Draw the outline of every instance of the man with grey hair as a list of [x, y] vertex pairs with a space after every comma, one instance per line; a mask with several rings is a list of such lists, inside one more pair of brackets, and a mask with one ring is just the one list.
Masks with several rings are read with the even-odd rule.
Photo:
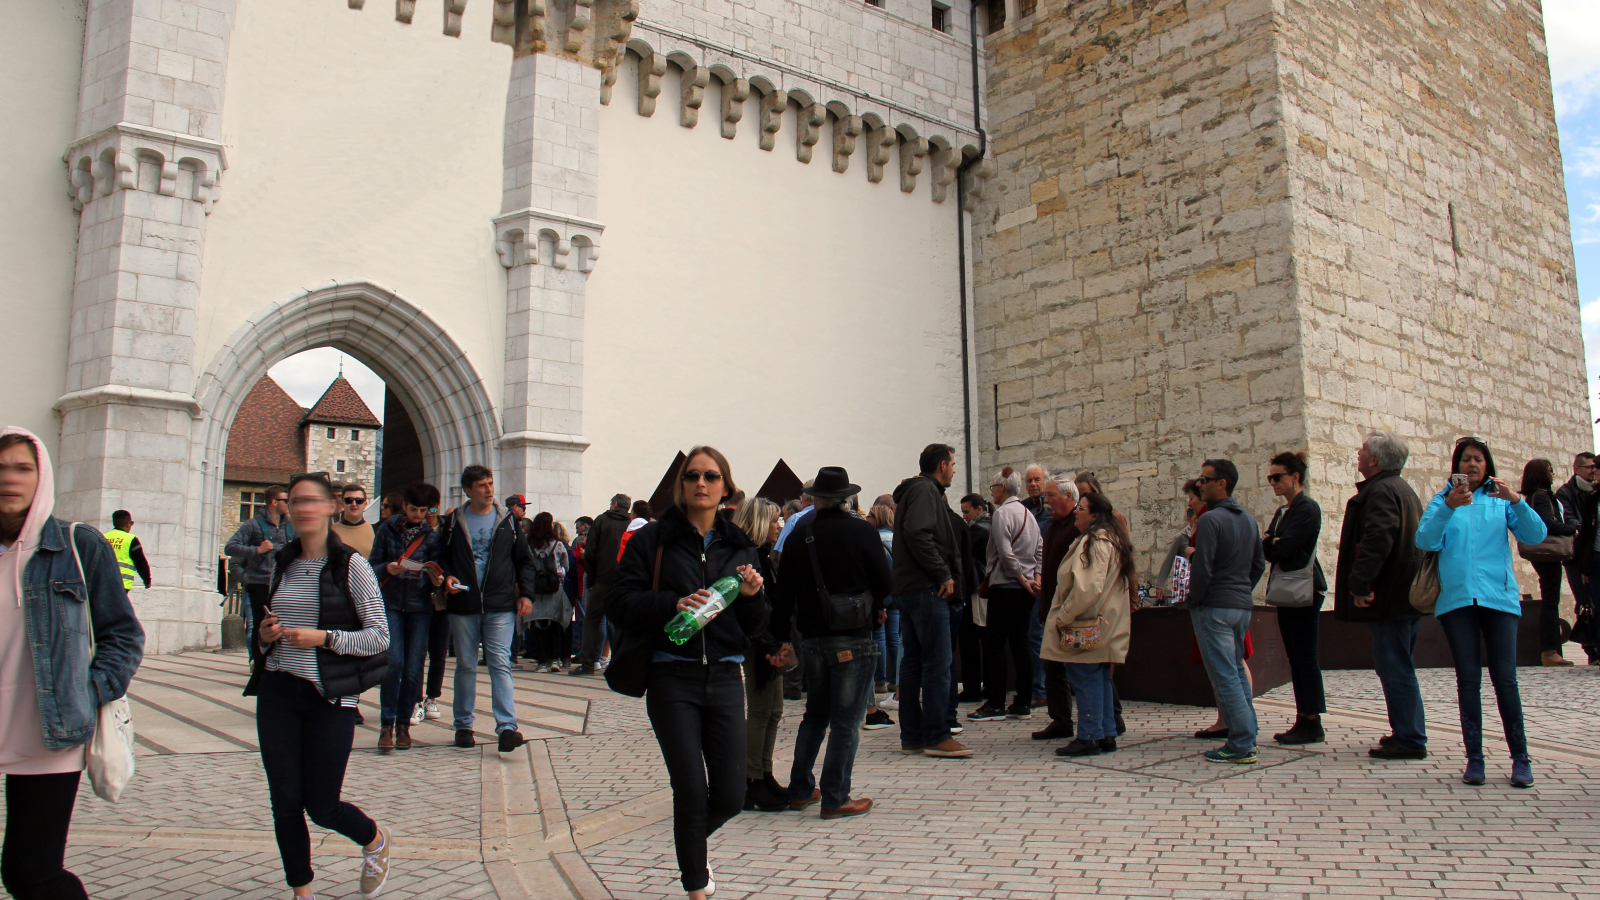
[[[999, 472], [989, 487], [995, 504], [987, 552], [986, 569], [988, 604], [984, 651], [986, 702], [967, 716], [974, 721], [1031, 717], [1033, 690], [1033, 659], [1027, 639], [1029, 619], [1041, 590], [1040, 574], [1042, 544], [1037, 522], [1022, 504], [1019, 495], [1023, 490], [1021, 477], [1009, 466]], [[1007, 677], [1007, 647], [1016, 684], [1016, 700], [1010, 707], [1005, 706]]]
[[1050, 506], [1044, 498], [1044, 487], [1051, 477], [1042, 464], [1035, 462], [1030, 462], [1023, 471], [1023, 485], [1027, 495], [1022, 500], [1023, 505], [1034, 515], [1041, 531], [1046, 529], [1052, 517]]
[[1416, 548], [1415, 537], [1423, 508], [1413, 488], [1399, 476], [1410, 453], [1404, 441], [1393, 432], [1378, 430], [1369, 435], [1357, 453], [1357, 469], [1362, 478], [1346, 507], [1340, 539], [1335, 585], [1335, 616], [1342, 621], [1365, 622], [1373, 638], [1374, 667], [1382, 685], [1392, 732], [1367, 752], [1378, 759], [1423, 759], [1427, 756], [1424, 708], [1413, 659], [1421, 618], [1410, 602], [1411, 587], [1421, 565], [1421, 552]]

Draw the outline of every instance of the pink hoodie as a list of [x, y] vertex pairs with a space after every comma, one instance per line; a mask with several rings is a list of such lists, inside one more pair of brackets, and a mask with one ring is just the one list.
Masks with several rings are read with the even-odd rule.
[[23, 572], [40, 544], [43, 525], [53, 512], [54, 500], [53, 468], [47, 451], [35, 434], [15, 426], [0, 427], [0, 435], [23, 434], [33, 443], [38, 461], [39, 478], [37, 488], [18, 540], [0, 555], [0, 774], [47, 774], [80, 771], [83, 767], [83, 746], [53, 750], [45, 747], [32, 653], [27, 640], [23, 604]]

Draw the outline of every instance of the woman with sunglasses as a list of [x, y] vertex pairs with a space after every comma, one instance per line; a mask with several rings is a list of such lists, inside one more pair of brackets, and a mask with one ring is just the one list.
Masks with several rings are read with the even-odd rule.
[[1522, 543], [1537, 544], [1547, 537], [1546, 525], [1528, 503], [1496, 475], [1492, 454], [1482, 438], [1464, 437], [1456, 441], [1449, 483], [1429, 502], [1414, 538], [1418, 549], [1436, 552], [1440, 591], [1434, 613], [1445, 632], [1455, 663], [1462, 734], [1468, 759], [1462, 782], [1475, 786], [1486, 783], [1482, 729], [1480, 637], [1485, 651], [1512, 763], [1511, 785], [1530, 788], [1533, 780], [1516, 677], [1516, 648], [1521, 597], [1513, 568], [1507, 530]]
[[361, 896], [376, 897], [387, 880], [391, 850], [390, 834], [359, 809], [339, 798], [353, 739], [356, 706], [361, 692], [383, 683], [387, 676], [388, 627], [385, 608], [374, 573], [365, 559], [344, 545], [329, 527], [337, 502], [327, 473], [302, 473], [290, 479], [288, 512], [299, 536], [278, 552], [267, 608], [256, 634], [262, 653], [245, 689], [245, 696], [256, 696], [258, 741], [268, 784], [275, 833], [287, 882], [297, 898], [312, 897], [311, 844], [304, 817], [362, 846]]
[[[740, 671], [752, 638], [762, 634], [771, 613], [763, 586], [757, 545], [721, 505], [736, 489], [726, 457], [712, 447], [692, 448], [674, 485], [674, 503], [660, 518], [635, 532], [626, 547], [606, 606], [629, 640], [615, 652], [606, 674], [609, 685], [621, 692], [646, 698], [646, 709], [663, 754], [673, 792], [674, 836], [682, 886], [691, 900], [702, 900], [715, 888], [707, 858], [707, 837], [740, 812], [745, 797], [746, 745], [744, 689]], [[671, 642], [663, 629], [680, 612], [696, 610], [714, 597], [708, 588], [719, 579], [737, 574], [742, 582], [734, 603], [681, 645]]]
[[[1327, 582], [1315, 554], [1322, 520], [1320, 506], [1304, 491], [1309, 469], [1305, 452], [1281, 453], [1271, 458], [1268, 479], [1275, 494], [1285, 501], [1263, 536], [1263, 551], [1275, 577], [1282, 573], [1299, 572], [1311, 565], [1308, 605], [1277, 607], [1277, 621], [1290, 667], [1297, 714], [1294, 725], [1286, 732], [1273, 735], [1277, 742], [1290, 745], [1322, 743], [1326, 735], [1319, 718], [1325, 710], [1325, 696], [1318, 652], [1320, 612], [1325, 600]], [[1269, 580], [1269, 603], [1273, 599]]]

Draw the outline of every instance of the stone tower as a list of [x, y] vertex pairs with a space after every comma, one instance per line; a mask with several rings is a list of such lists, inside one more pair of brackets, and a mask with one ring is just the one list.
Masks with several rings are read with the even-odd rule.
[[1034, 5], [1022, 0], [988, 40], [991, 135], [999, 173], [976, 217], [976, 305], [983, 461], [992, 467], [1038, 459], [1054, 468], [1093, 468], [1130, 519], [1145, 567], [1181, 524], [1180, 484], [1209, 456], [1232, 456], [1241, 467], [1241, 501], [1260, 517], [1277, 505], [1263, 478], [1273, 452], [1309, 449], [1314, 493], [1322, 502], [1325, 563], [1337, 541], [1340, 513], [1355, 480], [1354, 451], [1369, 428], [1391, 428], [1411, 443], [1408, 477], [1425, 498], [1437, 488], [1456, 435], [1484, 435], [1499, 452], [1500, 475], [1513, 480], [1529, 457], [1550, 457], [1561, 473], [1572, 452], [1590, 447], [1583, 355], [1572, 251], [1540, 9], [1532, 0], [1231, 0], [1081, 0]]

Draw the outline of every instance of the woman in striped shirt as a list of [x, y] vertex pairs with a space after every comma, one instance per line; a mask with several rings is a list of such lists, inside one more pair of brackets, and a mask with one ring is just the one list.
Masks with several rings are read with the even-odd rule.
[[377, 897], [387, 880], [391, 847], [389, 831], [339, 797], [351, 748], [359, 693], [386, 680], [388, 635], [386, 614], [376, 579], [364, 557], [342, 544], [329, 528], [336, 500], [327, 473], [302, 473], [290, 481], [289, 510], [298, 538], [279, 550], [267, 613], [257, 630], [262, 652], [245, 694], [257, 696], [258, 738], [271, 799], [274, 827], [287, 881], [296, 898], [313, 897], [310, 843], [305, 817], [362, 845], [363, 861], [360, 887], [363, 898]]

